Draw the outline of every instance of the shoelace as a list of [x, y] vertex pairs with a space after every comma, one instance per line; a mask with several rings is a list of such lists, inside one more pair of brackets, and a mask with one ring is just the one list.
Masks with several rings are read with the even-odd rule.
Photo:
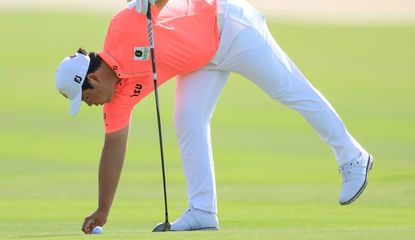
[[341, 173], [343, 181], [346, 182], [350, 181], [352, 176], [352, 169], [359, 167], [363, 167], [362, 162], [361, 160], [353, 160], [347, 163], [342, 165], [339, 169], [339, 173]]

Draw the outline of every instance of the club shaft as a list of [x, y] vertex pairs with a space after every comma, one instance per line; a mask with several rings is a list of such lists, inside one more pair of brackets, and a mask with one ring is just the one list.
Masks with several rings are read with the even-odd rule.
[[147, 15], [148, 31], [149, 40], [150, 44], [150, 48], [152, 67], [153, 76], [154, 84], [154, 88], [156, 105], [157, 119], [158, 124], [159, 142], [161, 158], [162, 172], [163, 187], [164, 197], [165, 217], [165, 221], [168, 222], [168, 214], [167, 197], [166, 180], [165, 169], [164, 158], [163, 141], [161, 123], [161, 115], [160, 113], [158, 89], [156, 69], [155, 60], [154, 46], [153, 35], [152, 21], [151, 12], [151, 6], [149, 3]]

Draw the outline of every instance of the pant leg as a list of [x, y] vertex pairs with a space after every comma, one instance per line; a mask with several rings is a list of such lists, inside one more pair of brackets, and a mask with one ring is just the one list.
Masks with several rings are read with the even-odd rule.
[[216, 193], [214, 166], [212, 152], [210, 130], [210, 122], [220, 93], [228, 80], [229, 72], [219, 71], [208, 71], [200, 70], [200, 71], [177, 77], [177, 85], [175, 103], [174, 121], [182, 162], [187, 183], [188, 199], [190, 207], [217, 214]]
[[321, 137], [326, 142], [331, 146], [340, 165], [357, 157], [363, 149], [357, 141], [350, 135], [341, 119], [332, 106], [320, 92], [313, 87], [284, 52], [278, 45], [269, 31], [264, 20], [261, 22], [256, 22], [252, 27], [248, 27], [241, 31], [235, 39], [222, 62], [217, 67], [229, 71], [236, 72], [244, 76], [253, 82], [271, 97], [276, 100], [301, 114]]

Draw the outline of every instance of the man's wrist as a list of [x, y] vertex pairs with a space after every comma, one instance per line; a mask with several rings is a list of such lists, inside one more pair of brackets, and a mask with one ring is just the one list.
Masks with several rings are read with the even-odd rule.
[[108, 206], [99, 206], [97, 210], [98, 212], [105, 213], [107, 216], [110, 210], [110, 207]]

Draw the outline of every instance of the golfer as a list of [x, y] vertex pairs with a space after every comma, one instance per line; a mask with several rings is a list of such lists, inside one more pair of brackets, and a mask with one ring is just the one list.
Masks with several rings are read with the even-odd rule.
[[[177, 85], [175, 103], [174, 122], [187, 184], [188, 200], [188, 210], [170, 226], [173, 231], [183, 231], [205, 229], [218, 229], [217, 208], [214, 167], [210, 131], [210, 123], [218, 98], [232, 71], [247, 78], [273, 99], [301, 114], [318, 134], [333, 149], [343, 178], [339, 201], [343, 205], [353, 202], [363, 191], [367, 183], [367, 175], [373, 163], [373, 158], [350, 134], [337, 113], [323, 95], [314, 88], [280, 47], [270, 33], [263, 15], [243, 0], [159, 0], [149, 8], [153, 16], [153, 26], [158, 80], [160, 85], [176, 76]], [[114, 197], [124, 161], [132, 109], [154, 89], [145, 10], [141, 9], [144, 14], [136, 13], [140, 6], [147, 6], [148, 1], [140, 0], [138, 8], [133, 2], [113, 16], [109, 27], [103, 50], [97, 53], [80, 50], [60, 63], [56, 73], [56, 86], [59, 92], [70, 99], [70, 114], [74, 115], [79, 111], [82, 100], [89, 105], [103, 105], [105, 128], [105, 142], [103, 147], [99, 170], [99, 202], [96, 211], [85, 219], [82, 230], [89, 234], [94, 226], [105, 224]]]

